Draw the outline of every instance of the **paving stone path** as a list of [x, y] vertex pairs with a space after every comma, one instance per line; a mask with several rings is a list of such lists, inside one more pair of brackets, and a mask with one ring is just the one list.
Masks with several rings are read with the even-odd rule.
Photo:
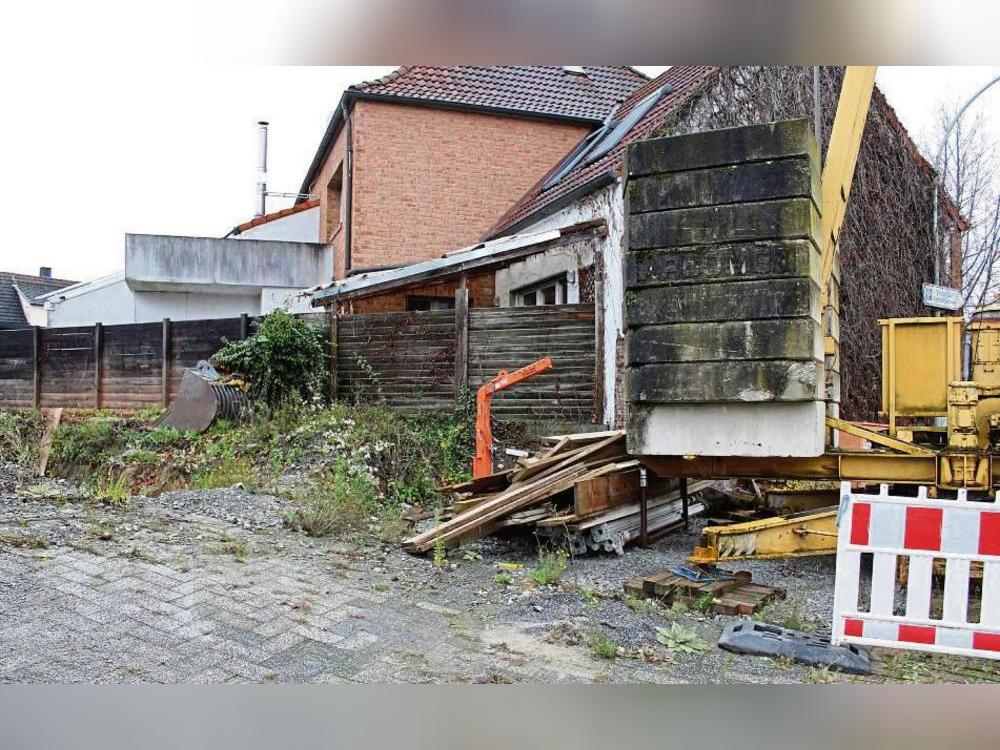
[[[414, 558], [373, 538], [313, 540], [283, 528], [250, 528], [150, 499], [137, 500], [129, 509], [113, 509], [80, 499], [49, 499], [0, 491], [0, 682], [123, 683], [314, 682], [672, 682], [791, 683], [810, 679], [809, 671], [798, 665], [728, 654], [713, 647], [703, 654], [672, 656], [655, 643], [655, 627], [667, 624], [662, 613], [635, 612], [619, 597], [621, 581], [683, 561], [698, 531], [669, 536], [653, 550], [630, 550], [624, 557], [596, 556], [574, 560], [563, 586], [538, 589], [527, 584], [535, 552], [529, 544], [485, 540], [473, 556], [452, 555], [457, 569], [440, 573], [427, 558]], [[784, 563], [746, 563], [758, 580], [787, 588], [806, 614], [828, 619], [834, 569], [831, 558], [815, 558]], [[996, 680], [993, 664], [933, 663], [908, 655], [897, 661], [889, 679]], [[689, 613], [682, 620], [713, 645], [726, 620]], [[622, 657], [611, 660], [597, 658], [587, 640], [598, 629], [622, 645]], [[494, 581], [501, 560], [522, 564], [511, 586]]]

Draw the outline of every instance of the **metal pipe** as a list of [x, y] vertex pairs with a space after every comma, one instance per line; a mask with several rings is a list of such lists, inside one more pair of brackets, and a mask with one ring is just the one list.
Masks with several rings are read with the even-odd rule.
[[647, 486], [647, 471], [645, 467], [640, 467], [639, 473], [640, 475], [640, 544], [644, 547], [648, 545], [648, 509]]
[[345, 151], [342, 192], [343, 196], [345, 217], [343, 230], [344, 246], [344, 269], [345, 275], [351, 268], [352, 218], [352, 183], [353, 161], [353, 132], [347, 98], [342, 99], [342, 112], [346, 129], [345, 140]]
[[820, 85], [821, 78], [820, 73], [820, 66], [813, 66], [813, 101], [814, 131], [816, 143], [822, 154], [822, 111]]
[[268, 121], [258, 121], [257, 178], [257, 187], [256, 216], [262, 216], [266, 214], [267, 180]]

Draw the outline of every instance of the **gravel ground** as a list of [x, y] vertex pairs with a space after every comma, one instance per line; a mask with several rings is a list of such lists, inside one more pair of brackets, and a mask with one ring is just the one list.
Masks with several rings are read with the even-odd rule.
[[[445, 570], [379, 539], [374, 528], [354, 537], [311, 539], [282, 526], [283, 499], [253, 494], [238, 486], [220, 490], [173, 492], [154, 498], [135, 498], [130, 507], [116, 509], [97, 504], [69, 483], [41, 481], [18, 469], [0, 468], [0, 682], [432, 681], [439, 682], [603, 682], [782, 683], [854, 680], [764, 658], [731, 655], [714, 646], [729, 617], [630, 609], [622, 594], [622, 582], [684, 561], [697, 540], [702, 522], [666, 537], [649, 549], [629, 548], [624, 556], [598, 554], [573, 558], [559, 585], [537, 586], [529, 578], [539, 550], [531, 537], [487, 538], [449, 552]], [[745, 562], [729, 568], [751, 571], [755, 582], [787, 588], [788, 599], [766, 610], [763, 617], [778, 624], [803, 623], [823, 632], [831, 620], [834, 571], [832, 556], [773, 562]], [[874, 681], [993, 681], [992, 663], [877, 652]], [[710, 647], [703, 653], [672, 654], [656, 640], [656, 629], [675, 621], [696, 631]], [[619, 645], [617, 659], [599, 658], [592, 645], [597, 632]], [[509, 585], [495, 580], [499, 571], [510, 573]]]

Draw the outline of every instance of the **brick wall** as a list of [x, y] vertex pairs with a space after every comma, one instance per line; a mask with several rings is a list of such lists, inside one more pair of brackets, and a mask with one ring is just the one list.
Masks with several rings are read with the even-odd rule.
[[[589, 131], [586, 126], [381, 102], [357, 101], [353, 108], [352, 264], [354, 268], [401, 264], [440, 256], [444, 252], [475, 243], [483, 231], [565, 154]], [[335, 218], [336, 191], [328, 190], [343, 159], [345, 137], [342, 131], [311, 191], [321, 197], [321, 225], [329, 231], [340, 223]], [[335, 240], [336, 277], [343, 277], [343, 232]]]
[[[406, 297], [411, 296], [438, 297], [453, 299], [458, 285], [458, 278], [430, 284], [417, 285], [398, 291], [393, 291], [356, 300], [351, 303], [351, 309], [355, 314], [372, 313], [402, 312], [406, 310]], [[467, 284], [469, 295], [470, 307], [476, 308], [495, 307], [494, 271], [468, 277]]]

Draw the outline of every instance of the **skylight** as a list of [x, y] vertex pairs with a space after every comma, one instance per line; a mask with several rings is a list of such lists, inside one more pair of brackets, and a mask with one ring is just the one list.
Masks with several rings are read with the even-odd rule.
[[542, 190], [546, 190], [556, 185], [571, 171], [578, 165], [591, 163], [605, 155], [618, 145], [624, 138], [664, 95], [672, 92], [672, 86], [666, 84], [656, 90], [641, 101], [623, 118], [616, 120], [611, 117], [598, 129], [586, 137], [573, 152], [568, 156], [560, 167], [542, 186]]

